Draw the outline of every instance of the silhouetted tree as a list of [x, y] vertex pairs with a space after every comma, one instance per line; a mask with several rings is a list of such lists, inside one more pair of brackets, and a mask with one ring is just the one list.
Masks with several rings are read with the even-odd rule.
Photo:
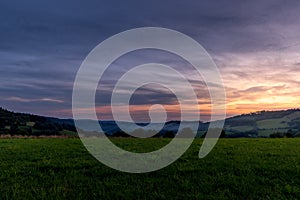
[[[212, 134], [213, 135], [207, 136], [212, 138], [216, 137], [217, 133], [218, 135], [220, 130], [219, 128], [213, 128], [210, 130]], [[223, 130], [222, 128], [221, 133], [219, 137], [220, 138], [226, 138], [226, 134], [224, 128]], [[202, 136], [201, 138], [205, 138], [207, 134], [207, 132], [205, 132]]]
[[174, 131], [166, 131], [163, 135], [163, 137], [168, 138], [174, 138], [175, 136], [175, 135]]

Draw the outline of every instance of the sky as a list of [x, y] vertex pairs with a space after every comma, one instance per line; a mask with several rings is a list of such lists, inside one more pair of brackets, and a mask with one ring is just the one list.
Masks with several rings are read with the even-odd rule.
[[[46, 0], [29, 0], [25, 1], [7, 0], [0, 0], [0, 106], [13, 111], [66, 118], [72, 117], [72, 89], [76, 74], [82, 62], [91, 50], [101, 42], [113, 35], [129, 29], [141, 27], [163, 27], [179, 31], [193, 38], [205, 48], [219, 68], [226, 91], [227, 115], [230, 116], [262, 110], [278, 110], [299, 107], [300, 103], [300, 21], [300, 2], [296, 0], [292, 1], [275, 0], [255, 1], [216, 1], [212, 0], [202, 1], [181, 1], [177, 0], [167, 1], [113, 1]], [[152, 51], [143, 51], [130, 54], [117, 60], [105, 76], [104, 87], [100, 89], [96, 96], [97, 111], [101, 114], [100, 119], [111, 119], [109, 100], [111, 93], [110, 89], [117, 78], [131, 65], [155, 61], [171, 65], [185, 73], [189, 74], [189, 64], [166, 52]], [[151, 104], [162, 103], [170, 113], [170, 119], [177, 119], [177, 100], [171, 92], [160, 87], [146, 86], [137, 91], [131, 101], [133, 118], [145, 119], [146, 112]], [[202, 81], [192, 77], [191, 80], [198, 89], [199, 104], [204, 114], [204, 121], [209, 113], [210, 104], [209, 97]], [[190, 107], [191, 112], [196, 109]]]

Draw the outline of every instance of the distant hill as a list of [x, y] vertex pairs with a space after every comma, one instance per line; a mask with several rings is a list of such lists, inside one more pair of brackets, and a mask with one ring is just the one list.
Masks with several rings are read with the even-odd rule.
[[281, 137], [285, 136], [294, 137], [300, 137], [300, 109], [288, 109], [290, 110], [272, 111], [261, 111], [248, 114], [245, 114], [229, 118], [226, 119], [225, 127], [224, 128], [228, 136], [233, 137]]
[[32, 136], [49, 135], [63, 135], [72, 136], [70, 135], [77, 136], [76, 129], [73, 123], [73, 120], [69, 119], [61, 119], [41, 116], [29, 114], [19, 113], [12, 112], [2, 108], [0, 108], [0, 135], [28, 135]]
[[[226, 138], [227, 137], [300, 137], [300, 109], [288, 109], [290, 110], [274, 111], [262, 111], [230, 117], [226, 119], [224, 129]], [[72, 119], [63, 119], [27, 114], [13, 112], [0, 108], [0, 134], [19, 135], [31, 135], [35, 136], [44, 135], [57, 135], [78, 136]], [[170, 121], [163, 124], [157, 123], [150, 129], [144, 130], [140, 129], [141, 133], [149, 133], [156, 132], [155, 127], [163, 127], [163, 129], [153, 137], [174, 137], [180, 124], [186, 129], [196, 123], [188, 122]], [[98, 121], [106, 135], [111, 136], [128, 137], [128, 135], [119, 128], [115, 121]], [[209, 123], [199, 122], [197, 137], [201, 137], [206, 133]], [[134, 132], [136, 127], [134, 124], [127, 122], [118, 122], [123, 124], [126, 128], [126, 132]], [[92, 132], [96, 134], [96, 130], [91, 129], [89, 125], [91, 121], [86, 119], [83, 124], [85, 124], [84, 129], [85, 131]], [[140, 123], [139, 126], [144, 126], [147, 124]]]

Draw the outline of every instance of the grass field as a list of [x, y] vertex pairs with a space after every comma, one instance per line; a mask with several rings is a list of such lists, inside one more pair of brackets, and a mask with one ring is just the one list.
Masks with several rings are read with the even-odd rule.
[[[131, 174], [119, 172], [102, 165], [89, 154], [78, 139], [56, 139], [45, 138], [41, 139], [0, 139], [0, 199], [172, 199], [285, 199], [300, 198], [300, 139], [295, 138], [291, 139], [284, 138], [280, 139], [221, 139], [211, 153], [203, 159], [198, 159], [198, 152], [203, 140], [197, 139], [183, 157], [168, 167], [158, 171], [144, 174]], [[124, 138], [112, 140], [118, 145], [134, 149], [144, 147], [146, 151], [164, 145], [170, 141], [166, 139], [153, 139], [141, 140]]]
[[286, 128], [290, 127], [288, 125], [289, 120], [290, 122], [289, 118], [285, 117], [284, 118], [274, 119], [269, 119], [258, 121], [257, 122], [258, 128], [261, 129], [278, 129]]

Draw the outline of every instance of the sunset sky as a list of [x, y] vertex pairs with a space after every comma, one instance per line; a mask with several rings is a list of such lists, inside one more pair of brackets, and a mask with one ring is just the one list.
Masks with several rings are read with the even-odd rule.
[[[163, 27], [179, 31], [195, 39], [208, 51], [220, 70], [226, 91], [227, 99], [227, 115], [229, 116], [261, 110], [276, 110], [292, 108], [298, 108], [300, 104], [300, 1], [283, 1], [275, 0], [257, 1], [211, 1], [181, 1], [177, 0], [167, 1], [90, 1], [68, 0], [60, 1], [28, 0], [24, 1], [8, 0], [1, 0], [0, 5], [0, 106], [15, 111], [67, 118], [72, 117], [72, 88], [76, 73], [87, 54], [97, 45], [110, 36], [129, 29], [148, 26]], [[100, 90], [97, 99], [97, 110], [102, 113], [102, 119], [112, 119], [109, 113], [109, 101], [111, 84], [131, 65], [155, 61], [165, 63], [188, 74], [188, 63], [164, 52], [149, 51], [134, 53], [115, 62], [105, 78], [105, 88]], [[144, 113], [152, 103], [160, 103], [165, 104], [169, 111], [173, 111], [173, 119], [177, 118], [177, 113], [176, 101], [171, 93], [161, 88], [157, 90], [145, 87], [136, 93], [132, 103], [132, 111], [138, 117]], [[209, 113], [209, 98], [201, 80], [191, 78], [198, 90], [199, 103], [204, 113]], [[188, 108], [193, 112], [194, 108]]]

